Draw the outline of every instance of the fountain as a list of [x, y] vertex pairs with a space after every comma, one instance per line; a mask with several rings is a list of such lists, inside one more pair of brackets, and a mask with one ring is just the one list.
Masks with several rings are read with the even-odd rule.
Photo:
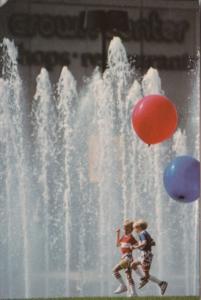
[[[168, 295], [197, 295], [199, 286], [198, 273], [198, 201], [185, 206], [169, 199], [163, 187], [162, 174], [167, 162], [176, 155], [191, 154], [198, 158], [198, 142], [187, 143], [190, 134], [194, 141], [199, 141], [199, 117], [188, 124], [189, 129], [185, 132], [178, 129], [173, 138], [161, 144], [148, 147], [133, 133], [130, 123], [131, 110], [134, 102], [144, 95], [152, 93], [164, 94], [158, 72], [151, 68], [140, 83], [134, 69], [130, 68], [124, 46], [118, 37], [114, 37], [110, 44], [108, 54], [108, 66], [103, 75], [97, 68], [78, 93], [75, 80], [67, 67], [63, 67], [56, 89], [52, 85], [47, 71], [43, 67], [36, 80], [37, 84], [31, 111], [27, 111], [26, 101], [23, 95], [23, 84], [18, 73], [17, 60], [17, 50], [12, 42], [4, 38], [1, 46], [3, 53], [2, 66], [2, 77], [0, 81], [0, 107], [1, 117], [0, 121], [1, 143], [0, 154], [1, 158], [0, 171], [1, 196], [0, 201], [1, 226], [0, 251], [0, 298], [14, 298], [72, 296], [111, 296], [116, 283], [112, 276], [112, 268], [119, 259], [118, 249], [115, 248], [115, 231], [125, 218], [143, 218], [147, 220], [156, 243], [152, 273], [169, 282]], [[160, 291], [152, 284], [148, 284], [139, 294], [156, 295]], [[199, 105], [195, 86], [191, 106]]]

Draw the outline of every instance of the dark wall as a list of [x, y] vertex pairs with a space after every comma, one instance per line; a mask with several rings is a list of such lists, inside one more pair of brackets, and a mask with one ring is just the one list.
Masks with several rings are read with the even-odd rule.
[[[135, 59], [135, 65], [140, 75], [144, 74], [150, 66], [158, 68], [162, 81], [162, 86], [165, 92], [179, 107], [181, 127], [185, 127], [185, 120], [188, 116], [188, 99], [191, 93], [190, 71], [194, 66], [198, 45], [198, 1], [180, 1], [151, 0], [137, 1], [133, 0], [123, 1], [104, 0], [100, 1], [92, 0], [57, 0], [9, 0], [0, 10], [0, 37], [13, 38], [19, 50], [19, 62], [28, 95], [33, 95], [35, 88], [35, 78], [39, 72], [41, 67], [45, 66], [49, 71], [53, 82], [57, 81], [63, 65], [68, 65], [80, 86], [84, 76], [89, 76], [97, 65], [102, 66], [102, 43], [100, 31], [101, 23], [106, 24], [106, 49], [110, 40], [114, 34], [114, 27], [117, 27], [115, 33], [121, 36], [129, 56], [131, 60]], [[92, 15], [92, 19], [88, 17], [93, 10], [101, 10], [103, 14]], [[124, 14], [120, 14], [122, 10]]]

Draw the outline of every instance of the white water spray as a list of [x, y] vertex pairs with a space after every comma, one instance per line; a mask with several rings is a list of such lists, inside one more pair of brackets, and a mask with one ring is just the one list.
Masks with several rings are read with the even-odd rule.
[[[186, 154], [190, 151], [193, 155], [197, 155], [198, 146], [187, 142], [188, 133], [178, 129], [173, 138], [165, 143], [148, 147], [134, 134], [130, 120], [133, 104], [144, 95], [153, 94], [164, 94], [161, 87], [161, 81], [157, 70], [150, 68], [140, 84], [136, 79], [135, 71], [130, 68], [125, 49], [120, 39], [115, 37], [109, 46], [108, 67], [102, 75], [97, 68], [78, 94], [76, 87], [76, 82], [67, 67], [63, 67], [55, 92], [52, 87], [47, 70], [42, 69], [37, 78], [37, 85], [32, 107], [31, 123], [23, 116], [24, 104], [21, 92], [22, 84], [17, 71], [17, 51], [13, 44], [6, 40], [7, 53], [4, 60], [3, 77], [0, 81], [0, 93], [2, 101], [0, 105], [1, 161], [0, 169], [2, 192], [0, 199], [1, 211], [1, 244], [0, 255], [6, 258], [0, 270], [2, 281], [2, 294], [4, 298], [19, 297], [94, 296], [111, 295], [116, 283], [112, 276], [112, 269], [121, 257], [115, 247], [115, 231], [125, 218], [145, 218], [148, 222], [150, 231], [156, 242], [153, 265], [151, 273], [169, 282], [168, 294], [197, 294], [198, 288], [197, 250], [198, 202], [187, 205], [183, 205], [170, 199], [164, 190], [162, 177], [165, 166], [176, 155]], [[197, 119], [188, 125], [198, 141], [199, 128]], [[158, 291], [151, 283], [143, 290], [143, 294], [155, 295]], [[27, 126], [33, 128], [33, 135], [27, 139], [24, 133]], [[194, 102], [198, 104], [197, 91], [193, 96]], [[27, 157], [33, 158], [31, 167]], [[13, 276], [18, 269], [20, 276]], [[188, 278], [192, 271], [194, 277]]]

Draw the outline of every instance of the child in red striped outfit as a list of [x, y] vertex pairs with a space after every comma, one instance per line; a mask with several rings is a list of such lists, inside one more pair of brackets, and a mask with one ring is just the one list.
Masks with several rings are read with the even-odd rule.
[[[119, 294], [127, 291], [127, 295], [130, 297], [134, 296], [138, 296], [135, 289], [135, 285], [132, 276], [131, 264], [133, 261], [132, 252], [132, 248], [133, 246], [138, 244], [136, 240], [133, 236], [132, 234], [133, 228], [133, 222], [128, 220], [126, 220], [123, 225], [124, 227], [124, 234], [121, 238], [120, 235], [120, 229], [117, 230], [117, 238], [116, 243], [117, 247], [120, 247], [121, 252], [122, 256], [120, 262], [115, 266], [113, 270], [113, 274], [118, 281], [119, 281], [120, 285], [114, 292], [115, 294]], [[124, 269], [127, 276], [128, 284], [128, 289], [120, 273], [119, 272]]]

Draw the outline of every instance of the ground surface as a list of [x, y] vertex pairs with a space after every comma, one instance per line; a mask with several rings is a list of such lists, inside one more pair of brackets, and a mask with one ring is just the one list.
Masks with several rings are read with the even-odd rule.
[[[83, 297], [77, 298], [79, 297], [76, 297], [72, 298], [48, 298], [45, 300], [77, 300], [75, 299], [82, 300], [120, 300], [128, 298], [126, 297]], [[173, 297], [169, 296], [169, 297], [164, 296], [162, 297], [137, 297], [137, 299], [142, 300], [160, 300], [158, 299], [167, 300], [197, 300], [199, 299], [198, 295], [197, 297], [193, 296], [187, 296], [183, 297], [177, 296], [179, 297]], [[32, 300], [43, 300], [46, 298], [38, 298], [36, 299], [29, 299]], [[130, 299], [134, 299], [134, 296], [133, 298]]]

